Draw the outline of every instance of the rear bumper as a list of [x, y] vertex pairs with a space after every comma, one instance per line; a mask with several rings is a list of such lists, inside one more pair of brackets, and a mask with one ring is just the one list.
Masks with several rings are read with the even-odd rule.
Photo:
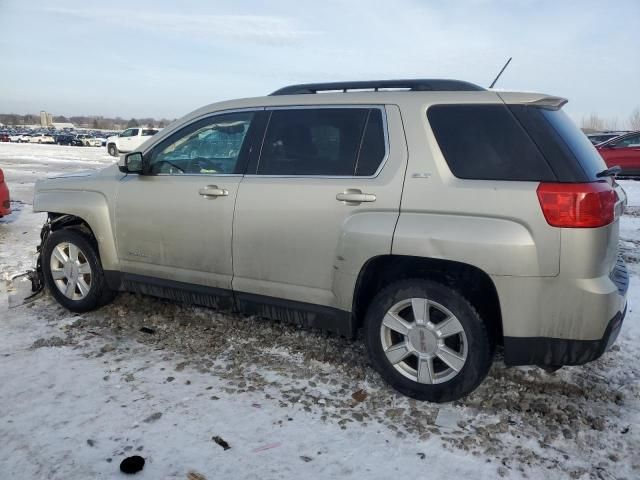
[[624, 310], [618, 313], [609, 321], [603, 337], [598, 340], [575, 340], [539, 337], [528, 338], [524, 337], [504, 337], [505, 361], [508, 365], [529, 365], [550, 366], [581, 365], [597, 359], [614, 344], [620, 331], [627, 310], [626, 305]]
[[560, 301], [539, 297], [538, 305], [550, 306], [550, 310], [538, 310], [538, 317], [528, 317], [529, 321], [538, 325], [541, 335], [512, 335], [508, 330], [508, 324], [504, 329], [504, 345], [505, 363], [509, 365], [534, 365], [555, 367], [566, 365], [581, 365], [599, 358], [603, 353], [613, 345], [620, 331], [627, 309], [626, 299], [629, 282], [626, 266], [620, 256], [615, 267], [607, 277], [594, 279], [597, 290], [591, 282], [577, 283], [583, 287], [574, 292], [565, 284], [562, 289], [554, 288], [550, 291], [557, 295], [564, 294], [564, 300]]

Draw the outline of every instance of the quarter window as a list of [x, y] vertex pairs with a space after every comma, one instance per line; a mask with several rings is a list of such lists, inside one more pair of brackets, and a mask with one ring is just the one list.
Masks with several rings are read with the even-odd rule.
[[237, 173], [236, 169], [247, 132], [254, 114], [250, 112], [223, 114], [201, 120], [190, 125], [177, 132], [153, 149], [149, 163], [150, 174], [226, 174]]
[[256, 173], [263, 175], [293, 175], [350, 176], [356, 175], [370, 176], [377, 170], [385, 155], [385, 145], [381, 110], [377, 108], [301, 108], [297, 109], [278, 109], [271, 112]]
[[555, 181], [556, 177], [547, 162], [529, 136], [505, 105], [436, 105], [428, 109], [428, 119], [441, 151], [453, 174], [458, 178], [471, 179], [529, 181]]

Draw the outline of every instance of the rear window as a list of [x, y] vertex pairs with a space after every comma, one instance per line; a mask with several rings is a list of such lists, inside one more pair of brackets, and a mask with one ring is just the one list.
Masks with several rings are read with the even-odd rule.
[[496, 104], [488, 105], [479, 104], [471, 105], [436, 105], [429, 108], [427, 115], [440, 149], [452, 172], [456, 177], [464, 179], [523, 181], [555, 181], [556, 177], [545, 158], [519, 122], [505, 105]]
[[151, 136], [155, 135], [158, 131], [159, 130], [151, 129], [143, 129], [141, 135], [144, 136]]

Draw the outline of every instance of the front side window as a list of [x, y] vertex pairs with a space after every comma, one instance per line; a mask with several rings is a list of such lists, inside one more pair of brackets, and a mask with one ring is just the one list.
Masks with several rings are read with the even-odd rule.
[[128, 129], [124, 131], [120, 134], [120, 137], [129, 137], [134, 135], [133, 131], [135, 131], [132, 129]]
[[377, 108], [308, 108], [272, 110], [265, 135], [257, 170], [258, 175], [284, 175], [289, 176], [308, 175], [331, 176], [353, 176], [357, 171], [359, 175], [366, 176], [373, 175], [385, 156], [385, 145], [381, 110]]
[[244, 112], [216, 115], [193, 123], [174, 134], [157, 146], [153, 148], [149, 162], [150, 174], [229, 174], [236, 173], [236, 169], [245, 137], [254, 114], [253, 112]]

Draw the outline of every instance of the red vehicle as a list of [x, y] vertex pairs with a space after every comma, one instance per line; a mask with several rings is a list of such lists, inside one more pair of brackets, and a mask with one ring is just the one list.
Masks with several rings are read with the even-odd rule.
[[598, 151], [605, 161], [608, 167], [619, 166], [622, 168], [621, 176], [630, 175], [635, 176], [640, 175], [640, 131], [621, 135], [596, 146]]
[[0, 133], [0, 142], [10, 142], [10, 136], [6, 133]]
[[11, 213], [10, 204], [10, 200], [9, 191], [7, 186], [4, 180], [4, 174], [1, 168], [0, 171], [0, 218]]

